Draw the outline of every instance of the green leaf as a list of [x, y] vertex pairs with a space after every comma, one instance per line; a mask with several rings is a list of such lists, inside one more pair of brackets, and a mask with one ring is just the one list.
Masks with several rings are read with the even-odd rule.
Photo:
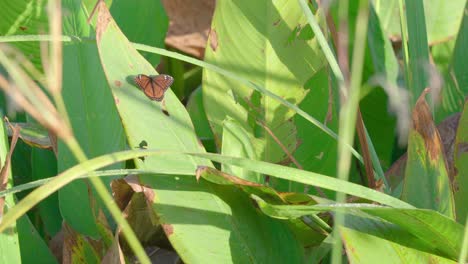
[[[283, 219], [295, 218], [320, 212], [340, 210], [348, 214], [346, 220], [346, 225], [356, 230], [360, 230], [400, 244], [456, 260], [460, 251], [463, 237], [463, 226], [446, 217], [432, 210], [416, 209], [391, 208], [367, 204], [330, 204], [308, 205], [271, 205], [264, 201], [258, 196], [252, 195], [252, 197], [257, 203], [262, 211], [271, 217], [275, 217]], [[372, 221], [373, 225], [368, 222], [363, 224], [363, 221]], [[377, 219], [370, 216], [378, 217], [382, 219]], [[376, 230], [374, 226], [380, 226]], [[388, 224], [391, 223], [396, 226]]]
[[[18, 233], [20, 239], [21, 257], [22, 263], [59, 263], [55, 257], [45, 242], [31, 222], [27, 215], [23, 215], [17, 222]], [[35, 252], [32, 254], [30, 253]]]
[[454, 152], [453, 157], [454, 155], [455, 172], [457, 172], [453, 179], [454, 195], [456, 210], [457, 221], [460, 223], [464, 223], [466, 221], [468, 214], [468, 209], [466, 205], [468, 204], [468, 135], [468, 101], [465, 102], [465, 107], [460, 118], [456, 137], [454, 145], [455, 145]]
[[[327, 175], [336, 175], [337, 145], [337, 141], [324, 133], [320, 129], [309, 122], [299, 115], [294, 115], [294, 122], [297, 127], [297, 136], [298, 142], [297, 149], [294, 155], [298, 162], [305, 170]], [[299, 107], [308, 113], [310, 113], [333, 130], [336, 131], [338, 127], [338, 93], [329, 86], [329, 69], [323, 68], [308, 80], [304, 87], [310, 89], [305, 99], [300, 103]], [[293, 183], [290, 190], [283, 188], [279, 190], [302, 192], [304, 188], [302, 184]]]
[[[309, 91], [304, 88], [305, 83], [319, 71], [324, 65], [323, 56], [315, 39], [305, 40], [294, 34], [296, 28], [306, 26], [306, 19], [297, 3], [279, 3], [268, 1], [244, 1], [223, 1], [218, 3], [214, 14], [210, 38], [205, 55], [206, 61], [220, 66], [238, 75], [264, 87], [269, 91], [283, 98], [294, 105], [298, 105], [304, 98]], [[293, 111], [262, 93], [255, 92], [235, 81], [210, 71], [205, 71], [203, 82], [204, 102], [208, 118], [213, 128], [216, 138], [221, 138], [223, 122], [228, 115], [239, 123], [249, 134], [264, 141], [256, 152], [261, 154], [260, 159], [272, 162], [281, 162], [288, 157], [280, 145], [281, 143], [291, 154], [295, 151], [298, 145], [296, 124], [291, 119], [296, 115]], [[270, 135], [263, 126], [258, 125], [256, 121], [263, 122], [271, 131], [277, 139]], [[241, 39], [248, 39], [248, 46], [242, 41], [232, 41]], [[262, 10], [254, 13], [253, 10]]]
[[[248, 196], [236, 188], [229, 186], [217, 186], [204, 181], [197, 183], [195, 177], [182, 177], [180, 171], [193, 174], [198, 165], [212, 165], [197, 157], [167, 155], [158, 157], [147, 157], [143, 160], [135, 160], [135, 167], [143, 169], [162, 169], [174, 176], [159, 175], [140, 176], [141, 183], [152, 188], [154, 192], [153, 209], [173, 246], [185, 262], [203, 262], [207, 260], [218, 263], [271, 262], [284, 262], [297, 263], [302, 262], [302, 249], [285, 224], [261, 216], [250, 203]], [[149, 100], [135, 85], [133, 79], [137, 74], [143, 73], [151, 75], [156, 74], [154, 68], [138, 54], [118, 28], [102, 3], [98, 18], [97, 39], [100, 57], [120, 115], [125, 128], [130, 148], [137, 148], [143, 140], [147, 143], [148, 148], [182, 151], [204, 151], [199, 145], [189, 115], [172, 91], [167, 90], [164, 104]], [[164, 106], [167, 114], [162, 111]]]
[[[73, 42], [64, 44], [63, 51], [63, 89], [62, 94], [75, 137], [88, 157], [92, 157], [124, 149], [125, 145], [123, 130], [106, 80], [99, 59], [96, 44], [87, 42]], [[83, 179], [72, 183], [59, 190], [60, 210], [66, 222], [78, 232], [96, 238], [100, 237], [93, 210], [98, 210], [100, 204], [92, 201], [98, 195], [94, 192], [90, 197], [89, 190], [90, 186]], [[80, 0], [68, 0], [63, 3], [69, 14], [63, 18], [63, 33], [84, 37], [95, 35], [93, 29], [86, 23], [87, 17]], [[59, 143], [58, 171], [62, 171], [76, 164], [76, 159], [64, 144]], [[104, 181], [110, 190], [110, 182], [113, 178], [105, 178]], [[111, 167], [115, 169], [123, 168], [123, 164], [116, 164]]]
[[392, 159], [392, 154], [395, 142], [395, 130], [396, 120], [389, 112], [388, 97], [382, 89], [376, 87], [365, 97], [361, 100], [360, 105], [362, 115], [370, 136], [374, 145], [382, 167], [386, 170], [386, 168], [390, 167]]
[[[60, 213], [59, 206], [58, 194], [56, 192], [40, 203], [37, 208], [45, 232], [50, 238], [60, 231], [63, 219]], [[57, 160], [53, 152], [49, 150], [38, 149], [34, 148], [31, 154], [31, 163], [33, 180], [45, 179], [57, 175]]]
[[[454, 261], [444, 258], [408, 247], [380, 238], [374, 235], [367, 234], [350, 228], [342, 227], [340, 231], [349, 261], [355, 263], [435, 263], [457, 263]], [[363, 220], [364, 224], [372, 224], [368, 221]], [[381, 257], [385, 255], [385, 259]]]
[[186, 108], [194, 125], [195, 130], [198, 137], [208, 152], [217, 152], [213, 134], [210, 127], [206, 114], [203, 103], [202, 90], [200, 86], [191, 94], [189, 98], [187, 103]]
[[[246, 131], [242, 127], [238, 122], [228, 116], [227, 119], [223, 122], [222, 147], [221, 154], [228, 156], [232, 156], [243, 157], [256, 160], [258, 158], [255, 152], [255, 143], [257, 143], [255, 139], [250, 137], [251, 135]], [[229, 174], [235, 175], [240, 178], [250, 181], [258, 183], [262, 183], [263, 181], [262, 177], [257, 173], [237, 167], [232, 166], [223, 164], [221, 170]]]
[[[444, 161], [443, 152], [432, 155], [428, 153], [429, 151], [422, 136], [417, 131], [410, 131], [409, 139], [408, 156], [402, 194], [402, 199], [420, 208], [424, 208], [433, 209], [449, 216], [453, 217], [453, 199], [447, 172]], [[436, 154], [439, 158], [434, 158]]]

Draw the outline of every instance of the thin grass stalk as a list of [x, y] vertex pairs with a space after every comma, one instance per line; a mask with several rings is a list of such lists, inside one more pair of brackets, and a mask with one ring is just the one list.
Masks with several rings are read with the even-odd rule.
[[[360, 89], [362, 80], [362, 74], [364, 62], [365, 46], [361, 44], [366, 42], [369, 12], [369, 4], [368, 0], [360, 0], [359, 5], [359, 9], [357, 17], [353, 52], [350, 78], [349, 97], [342, 106], [339, 117], [338, 162], [338, 179], [347, 181], [349, 176], [349, 170], [351, 163], [351, 154], [346, 146], [352, 144], [354, 136], [358, 109]], [[342, 262], [342, 242], [339, 233], [339, 228], [344, 224], [345, 216], [341, 211], [336, 211], [334, 221], [334, 235], [335, 241], [332, 252], [332, 262], [337, 264]], [[346, 194], [338, 192], [336, 198], [336, 203], [344, 203], [346, 200]]]

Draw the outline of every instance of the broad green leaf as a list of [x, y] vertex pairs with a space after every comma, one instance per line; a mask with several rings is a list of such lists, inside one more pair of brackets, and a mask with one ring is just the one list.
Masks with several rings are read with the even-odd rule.
[[[337, 142], [318, 128], [299, 115], [294, 115], [294, 122], [297, 127], [297, 132], [298, 144], [294, 156], [303, 169], [327, 175], [336, 175], [337, 146]], [[306, 97], [299, 105], [300, 108], [309, 113], [313, 113], [316, 118], [334, 131], [338, 129], [338, 93], [329, 84], [329, 76], [330, 72], [327, 68], [323, 68], [312, 77], [304, 86], [310, 89]], [[288, 191], [302, 192], [304, 188], [303, 184], [292, 183], [290, 188], [278, 188], [279, 190]]]
[[[0, 17], [2, 17], [0, 24], [0, 36], [27, 35], [43, 34], [44, 32], [48, 32], [47, 5], [48, 1], [32, 0], [20, 0], [16, 1], [2, 0], [0, 3]], [[21, 50], [34, 64], [38, 70], [42, 68], [39, 45], [39, 42], [14, 42], [13, 45]]]
[[454, 155], [455, 171], [458, 173], [454, 176], [453, 183], [454, 195], [457, 221], [460, 223], [464, 223], [468, 216], [468, 209], [466, 205], [468, 204], [468, 101], [466, 101], [464, 110], [460, 118], [455, 143]]
[[[37, 211], [44, 229], [44, 233], [51, 237], [55, 236], [60, 231], [63, 220], [59, 210], [59, 205], [58, 194], [56, 192], [40, 203], [37, 208]], [[57, 175], [57, 160], [52, 150], [32, 149], [31, 158], [32, 174], [33, 180], [38, 180], [48, 178]]]
[[[301, 38], [299, 33], [306, 24], [306, 19], [297, 3], [293, 2], [249, 1], [218, 1], [213, 19], [210, 37], [204, 59], [264, 87], [269, 91], [282, 97], [291, 103], [298, 105], [310, 91], [304, 88], [305, 83], [315, 75], [324, 65], [324, 60], [315, 38], [309, 39]], [[291, 154], [295, 151], [299, 143], [296, 125], [292, 119], [295, 113], [278, 102], [260, 93], [251, 90], [235, 81], [209, 71], [205, 71], [203, 82], [204, 103], [208, 118], [213, 128], [216, 138], [221, 139], [222, 131], [222, 123], [228, 115], [238, 122], [249, 134], [265, 142], [257, 152], [261, 153], [260, 160], [279, 162], [283, 161], [288, 157], [281, 147], [281, 143]], [[268, 127], [277, 139], [270, 135], [262, 125], [257, 124], [258, 120]]]
[[[340, 231], [347, 254], [348, 258], [351, 263], [433, 263], [457, 263], [454, 261], [424, 252], [408, 247], [368, 234], [350, 228], [342, 227]], [[385, 255], [385, 259], [381, 257]]]
[[17, 225], [20, 243], [21, 253], [21, 257], [22, 263], [58, 263], [57, 259], [54, 256], [46, 243], [37, 231], [29, 219], [28, 215], [24, 215], [17, 221]]
[[202, 90], [200, 86], [191, 94], [189, 98], [187, 103], [186, 108], [189, 114], [194, 125], [195, 130], [196, 134], [203, 145], [208, 152], [217, 152], [213, 134], [206, 116], [206, 114], [203, 103]]
[[[200, 167], [197, 171], [197, 177], [202, 177], [207, 180], [216, 184], [225, 185], [233, 185], [237, 186], [243, 190], [248, 194], [254, 194], [274, 204], [316, 204], [317, 202], [309, 195], [301, 193], [280, 193], [270, 187], [247, 181], [232, 175], [230, 175], [212, 168], [206, 167]], [[299, 219], [291, 219], [287, 221], [288, 224], [295, 234], [296, 238], [301, 242], [304, 247], [309, 247], [317, 245], [321, 243], [325, 237], [325, 233], [330, 231], [331, 229], [325, 222], [325, 220], [320, 219], [318, 216], [312, 215], [307, 225]]]
[[[18, 233], [16, 223], [13, 223], [8, 230], [0, 231], [0, 252], [3, 252], [0, 255], [0, 262], [5, 263], [21, 263], [20, 247], [19, 242]], [[0, 168], [3, 168], [9, 148], [8, 137], [4, 126], [4, 122], [0, 122]], [[9, 212], [10, 208], [15, 205], [15, 199], [13, 195], [9, 195], [4, 197], [5, 201], [3, 205], [3, 215], [1, 215], [1, 219], [3, 220], [5, 214]], [[8, 182], [6, 187], [10, 189], [13, 184], [12, 179], [11, 169], [7, 171]]]
[[[229, 117], [227, 117], [223, 124], [222, 145], [221, 154], [228, 156], [232, 156], [243, 157], [256, 160], [258, 157], [256, 152], [255, 154], [255, 146], [257, 142], [255, 138], [252, 138], [250, 134], [246, 131], [242, 127], [237, 121]], [[262, 176], [257, 173], [233, 166], [223, 164], [221, 170], [229, 174], [235, 175], [240, 178], [250, 181], [258, 183], [262, 183], [263, 181]]]
[[385, 170], [391, 165], [393, 148], [395, 143], [395, 130], [396, 120], [389, 112], [388, 97], [382, 89], [375, 87], [368, 95], [361, 100], [360, 105], [364, 122], [374, 145], [382, 166]]
[[[96, 44], [87, 42], [73, 42], [64, 44], [63, 51], [63, 89], [62, 93], [74, 134], [82, 148], [88, 157], [92, 157], [124, 149], [125, 143], [122, 127], [99, 60]], [[90, 196], [89, 191], [89, 184], [83, 180], [74, 182], [59, 190], [60, 210], [65, 220], [78, 232], [96, 238], [100, 237], [95, 218], [95, 211], [101, 205], [92, 200], [98, 197], [96, 193]], [[67, 14], [63, 19], [63, 33], [84, 37], [90, 37], [94, 35], [94, 31], [86, 21], [87, 17], [80, 0], [67, 0], [62, 3], [67, 10]], [[76, 164], [76, 159], [64, 144], [59, 144], [58, 170], [62, 171]], [[109, 188], [111, 177], [103, 180]], [[124, 164], [114, 164], [112, 168], [122, 168]]]
[[[368, 204], [330, 204], [308, 205], [273, 205], [269, 204], [256, 195], [251, 196], [257, 203], [263, 212], [272, 217], [283, 219], [297, 218], [303, 216], [313, 214], [318, 212], [339, 210], [347, 213], [346, 226], [407, 246], [456, 260], [460, 251], [463, 235], [463, 226], [446, 217], [432, 210], [416, 209], [392, 208]], [[374, 224], [368, 223], [363, 223], [363, 221], [370, 221]]]
[[[463, 10], [466, 0], [455, 0], [451, 1], [437, 0], [424, 0], [425, 26], [427, 29], [427, 36], [429, 43], [434, 43], [444, 41], [456, 35], [461, 20], [463, 15]], [[375, 6], [387, 36], [400, 36], [401, 32], [400, 22], [398, 8], [398, 0], [373, 0]], [[415, 14], [413, 13], [408, 16], [415, 16]]]
[[[441, 142], [430, 138], [424, 138], [425, 136], [418, 133], [419, 132], [411, 129], [409, 137], [408, 156], [402, 193], [402, 199], [420, 208], [424, 208], [433, 209], [442, 213], [450, 217], [454, 217], [454, 208], [453, 196], [450, 183], [445, 165], [444, 155], [440, 147]], [[435, 128], [432, 123], [433, 129]]]
[[[205, 181], [196, 182], [195, 177], [184, 177], [179, 173], [193, 174], [198, 165], [212, 165], [196, 157], [183, 155], [146, 157], [142, 160], [135, 160], [135, 167], [143, 169], [162, 169], [173, 176], [159, 175], [140, 176], [141, 182], [154, 190], [153, 209], [169, 240], [185, 262], [203, 262], [207, 260], [217, 263], [272, 262], [284, 262], [297, 263], [302, 262], [302, 249], [285, 224], [263, 217], [251, 204], [247, 195], [232, 186], [217, 186]], [[106, 9], [105, 5], [101, 3], [98, 20], [97, 39], [100, 56], [109, 85], [116, 99], [116, 105], [125, 128], [129, 146], [136, 149], [144, 141], [148, 148], [182, 151], [204, 151], [198, 143], [189, 115], [171, 90], [167, 90], [164, 103], [151, 101], [135, 85], [133, 79], [136, 75], [142, 73], [152, 75], [156, 74], [154, 68], [138, 54], [122, 34]], [[163, 112], [163, 108], [167, 111], [167, 115]]]

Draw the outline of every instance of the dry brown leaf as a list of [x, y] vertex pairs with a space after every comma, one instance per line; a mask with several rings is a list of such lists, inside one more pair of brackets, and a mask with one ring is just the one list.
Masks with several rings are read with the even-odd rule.
[[166, 45], [192, 55], [198, 58], [203, 58], [210, 28], [215, 5], [215, 0], [163, 0], [162, 2], [170, 20], [168, 32], [165, 41]]

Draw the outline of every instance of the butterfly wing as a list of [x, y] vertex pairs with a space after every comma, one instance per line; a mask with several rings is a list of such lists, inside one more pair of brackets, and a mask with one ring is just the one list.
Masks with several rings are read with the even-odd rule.
[[173, 77], [172, 77], [168, 75], [163, 74], [152, 77], [152, 81], [153, 93], [151, 98], [156, 101], [160, 101], [164, 98], [164, 94], [167, 89], [171, 86], [174, 80]]
[[174, 81], [173, 77], [163, 74], [151, 77], [141, 74], [135, 78], [135, 83], [142, 89], [146, 96], [153, 100], [160, 101], [164, 98], [164, 93]]
[[146, 91], [151, 89], [151, 84], [152, 80], [151, 77], [148, 76], [143, 74], [139, 74], [134, 80], [137, 85], [138, 85], [140, 89], [144, 91], [144, 93], [148, 95]]

